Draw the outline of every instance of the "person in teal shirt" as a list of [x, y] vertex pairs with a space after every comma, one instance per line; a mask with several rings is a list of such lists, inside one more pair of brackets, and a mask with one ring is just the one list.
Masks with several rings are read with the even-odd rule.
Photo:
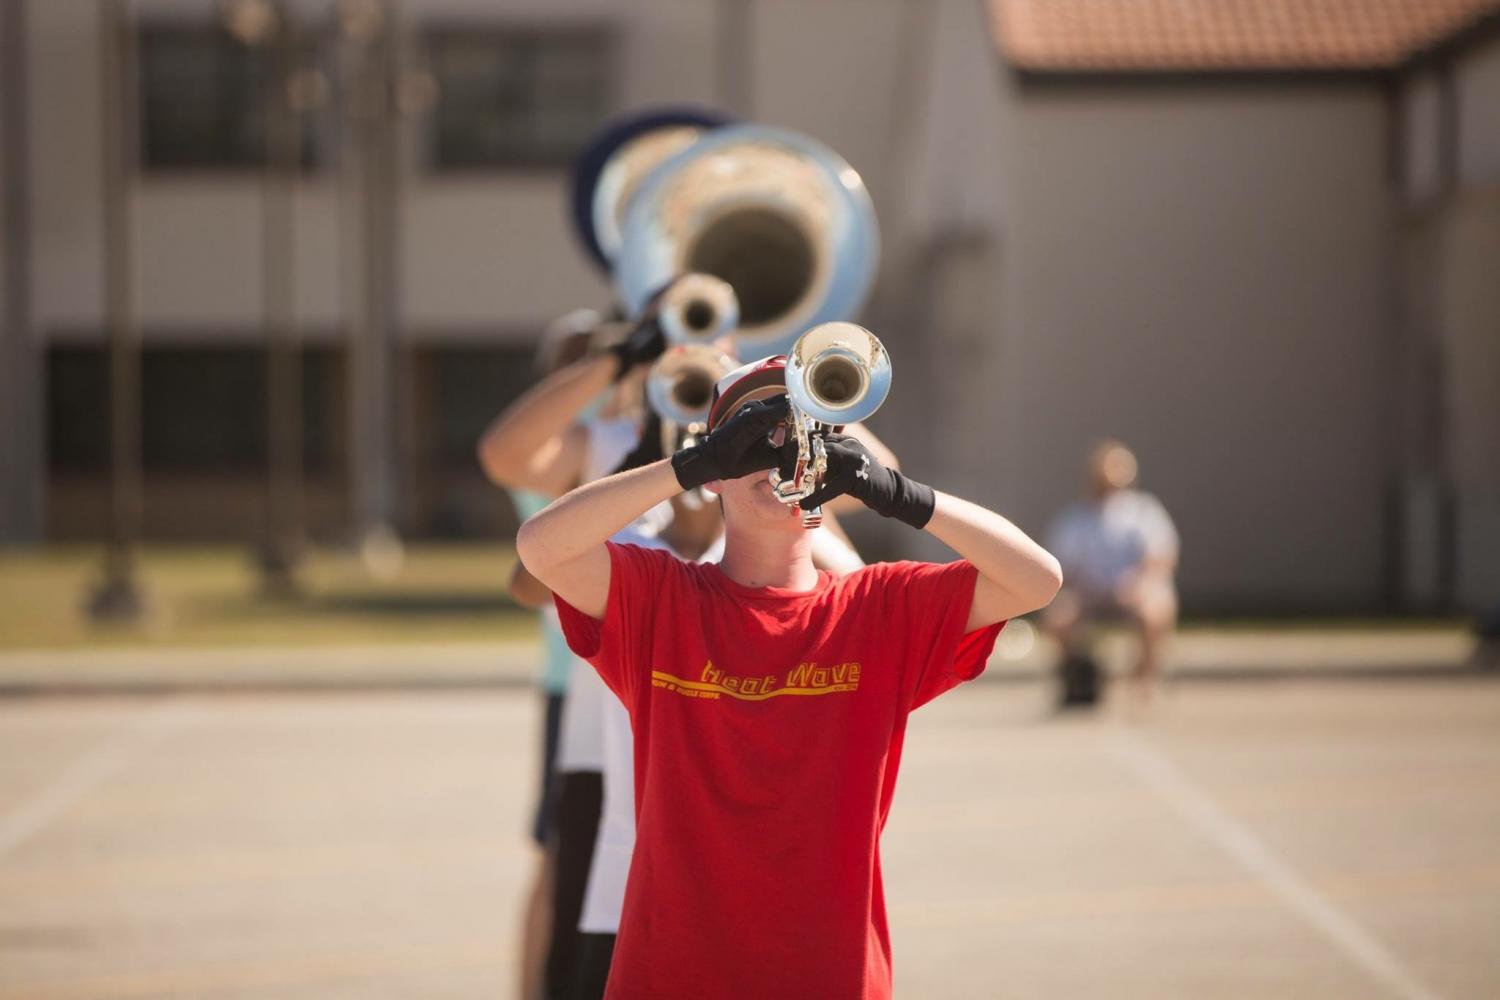
[[[560, 720], [573, 658], [559, 625], [556, 611], [545, 592], [534, 596], [528, 593], [527, 580], [519, 579], [520, 571], [512, 579], [509, 589], [512, 597], [524, 606], [533, 607], [539, 614], [543, 653], [538, 682], [544, 697], [544, 735], [540, 792], [531, 835], [539, 846], [545, 846], [550, 824], [553, 795], [552, 772], [557, 750]], [[509, 492], [520, 521], [524, 521], [547, 506], [551, 499], [541, 494], [526, 490], [514, 489]]]

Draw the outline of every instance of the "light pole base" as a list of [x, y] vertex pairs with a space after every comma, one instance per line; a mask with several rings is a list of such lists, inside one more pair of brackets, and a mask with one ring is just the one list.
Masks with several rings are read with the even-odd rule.
[[139, 621], [145, 615], [145, 601], [143, 592], [134, 579], [127, 575], [110, 575], [86, 596], [84, 608], [90, 620], [96, 623], [131, 623]]
[[301, 545], [268, 543], [260, 547], [255, 557], [260, 574], [261, 596], [271, 600], [297, 599], [303, 597], [303, 589], [297, 572], [302, 560]]

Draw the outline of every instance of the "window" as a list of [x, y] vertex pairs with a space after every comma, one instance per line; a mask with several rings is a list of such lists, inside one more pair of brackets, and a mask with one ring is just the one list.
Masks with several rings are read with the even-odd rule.
[[[259, 167], [266, 158], [266, 98], [272, 62], [272, 53], [240, 43], [224, 29], [213, 25], [147, 25], [141, 26], [139, 35], [141, 160], [145, 169], [206, 169]], [[302, 118], [301, 164], [308, 168], [318, 160], [319, 133], [314, 114]], [[310, 42], [299, 46], [298, 65], [307, 65], [315, 59], [315, 48]]]
[[608, 114], [613, 71], [614, 38], [606, 28], [495, 31], [442, 28], [429, 31], [426, 36], [428, 63], [437, 84], [438, 95], [431, 122], [429, 161], [437, 169], [558, 167], [570, 161]]
[[474, 446], [495, 416], [536, 380], [532, 360], [535, 349], [529, 344], [434, 348], [423, 355], [424, 394], [430, 401], [427, 424], [421, 429], [426, 465], [447, 470], [469, 471], [475, 469]]
[[[240, 472], [260, 470], [266, 459], [266, 352], [249, 347], [150, 347], [144, 348], [141, 355], [142, 457], [146, 472]], [[68, 346], [49, 350], [49, 460], [54, 472], [106, 474], [109, 467], [109, 359], [106, 347]], [[304, 349], [302, 376], [303, 457], [308, 473], [330, 472], [342, 459], [342, 365], [338, 352], [325, 346]]]

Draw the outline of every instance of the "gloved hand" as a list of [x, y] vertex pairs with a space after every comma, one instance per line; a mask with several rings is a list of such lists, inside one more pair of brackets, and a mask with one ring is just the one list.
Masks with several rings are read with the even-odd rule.
[[615, 355], [619, 363], [614, 381], [619, 382], [637, 366], [653, 362], [664, 353], [667, 343], [653, 306], [643, 316], [625, 338], [611, 347], [610, 352]]
[[799, 503], [804, 510], [815, 508], [841, 495], [848, 494], [857, 498], [869, 508], [882, 516], [895, 518], [919, 529], [928, 523], [935, 508], [935, 495], [932, 489], [882, 465], [857, 438], [831, 432], [824, 437], [827, 460], [827, 469], [820, 488]]
[[683, 449], [672, 455], [672, 465], [683, 490], [691, 490], [715, 480], [735, 479], [757, 471], [768, 470], [781, 464], [781, 453], [787, 446], [772, 446], [769, 436], [789, 414], [789, 404], [785, 395], [766, 400], [749, 402], [692, 447]]

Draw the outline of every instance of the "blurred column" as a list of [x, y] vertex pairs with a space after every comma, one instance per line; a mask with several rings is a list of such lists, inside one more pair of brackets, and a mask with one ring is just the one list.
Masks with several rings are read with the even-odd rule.
[[389, 0], [341, 0], [338, 6], [345, 139], [342, 164], [343, 264], [348, 343], [349, 434], [353, 524], [356, 540], [371, 570], [379, 574], [399, 566], [401, 548], [396, 532], [395, 433], [392, 355], [395, 348], [398, 268], [394, 242], [396, 154], [393, 81], [396, 46], [392, 6]]
[[5, 443], [0, 449], [0, 543], [36, 542], [42, 533], [42, 499], [45, 477], [43, 410], [44, 360], [32, 326], [28, 92], [28, 62], [26, 56], [26, 2], [11, 0], [0, 5], [0, 304], [0, 439]]
[[[405, 237], [405, 213], [407, 183], [414, 150], [413, 126], [435, 106], [438, 86], [414, 37], [401, 0], [394, 0], [387, 68], [392, 88], [391, 118], [388, 136], [389, 177], [386, 226], [391, 273], [400, 274]], [[406, 500], [400, 509], [404, 527], [409, 531], [419, 512], [424, 481], [421, 466], [424, 444], [417, 404], [416, 346], [405, 325], [404, 286], [398, 279], [388, 282], [386, 307], [392, 319], [396, 375], [394, 383], [399, 495]]]
[[753, 92], [754, 24], [752, 0], [718, 0], [716, 18], [717, 38], [715, 63], [717, 75], [716, 82], [717, 98], [722, 106], [745, 118], [753, 117]]
[[103, 209], [103, 239], [106, 325], [108, 330], [110, 387], [109, 431], [111, 458], [109, 535], [102, 582], [89, 598], [88, 610], [95, 619], [131, 619], [139, 616], [143, 606], [136, 577], [142, 501], [140, 378], [140, 341], [135, 296], [134, 232], [132, 206], [138, 97], [134, 29], [125, 0], [100, 0], [100, 25]]
[[279, 0], [233, 0], [223, 10], [227, 29], [240, 41], [264, 56], [267, 73], [261, 94], [266, 150], [262, 181], [262, 316], [267, 354], [267, 448], [265, 521], [259, 554], [263, 585], [268, 594], [287, 595], [297, 591], [295, 573], [304, 541], [302, 426], [302, 344], [295, 311], [296, 276], [295, 231], [296, 194], [302, 151], [300, 114], [316, 100], [316, 87], [300, 68], [298, 21]]

